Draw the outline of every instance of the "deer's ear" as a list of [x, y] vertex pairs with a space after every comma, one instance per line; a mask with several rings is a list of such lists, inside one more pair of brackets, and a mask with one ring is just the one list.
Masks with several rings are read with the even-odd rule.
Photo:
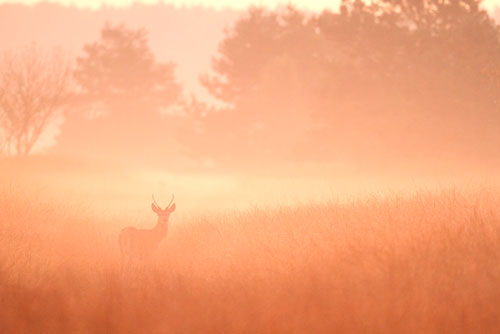
[[151, 208], [152, 206], [152, 210], [156, 213], [160, 212], [159, 211], [158, 207], [153, 203], [152, 202]]
[[176, 207], [176, 204], [175, 203], [168, 209], [171, 213], [175, 211]]

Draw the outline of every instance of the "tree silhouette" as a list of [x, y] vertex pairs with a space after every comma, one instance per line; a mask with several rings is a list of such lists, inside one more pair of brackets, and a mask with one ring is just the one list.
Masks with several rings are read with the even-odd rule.
[[36, 46], [32, 45], [23, 49], [5, 54], [0, 65], [0, 123], [4, 138], [3, 149], [6, 154], [27, 155], [31, 152], [35, 144], [51, 122], [63, 113], [73, 95], [70, 91], [71, 75], [69, 63], [60, 53], [55, 52], [51, 53], [45, 52]]
[[285, 55], [290, 55], [308, 66], [312, 65], [313, 56], [316, 52], [316, 36], [313, 27], [305, 14], [289, 6], [278, 12], [269, 11], [256, 7], [251, 7], [246, 15], [236, 22], [233, 28], [226, 30], [226, 38], [220, 43], [217, 55], [212, 58], [212, 65], [215, 75], [203, 75], [200, 80], [212, 95], [230, 104], [237, 104], [242, 97], [258, 89], [257, 84], [264, 68], [277, 57], [281, 57]]
[[[500, 37], [498, 28], [485, 11], [479, 8], [479, 1], [449, 1], [428, 0], [390, 1], [375, 1], [370, 6], [360, 1], [344, 1], [339, 14], [324, 13], [318, 17], [318, 27], [331, 49], [339, 47], [346, 56], [340, 64], [336, 58], [325, 56], [324, 71], [331, 78], [344, 78], [325, 90], [322, 100], [327, 104], [322, 111], [332, 125], [340, 116], [338, 112], [363, 113], [363, 118], [357, 118], [365, 123], [362, 133], [366, 143], [381, 142], [376, 154], [394, 149], [406, 155], [417, 147], [425, 146], [427, 153], [460, 150], [469, 145], [489, 145], [499, 139], [495, 128], [500, 120], [497, 114], [500, 91], [492, 79], [491, 69], [498, 68], [500, 60]], [[361, 128], [359, 122], [346, 124], [345, 128]], [[321, 142], [330, 143], [335, 139], [327, 134]], [[360, 143], [363, 138], [352, 139], [352, 133], [350, 139], [346, 141]], [[407, 140], [401, 141], [393, 140], [403, 136]]]
[[156, 62], [147, 40], [147, 32], [143, 29], [130, 29], [122, 25], [114, 26], [107, 23], [102, 29], [99, 41], [84, 45], [85, 55], [77, 59], [77, 67], [75, 73], [76, 80], [89, 100], [94, 101], [98, 100], [103, 101], [111, 109], [125, 100], [129, 102], [134, 101], [141, 106], [143, 110], [156, 110], [167, 107], [176, 101], [181, 91], [179, 84], [175, 81], [174, 70], [175, 66], [171, 63], [162, 64]]
[[[211, 143], [214, 152], [222, 156], [220, 149], [225, 147], [228, 157], [238, 155], [252, 160], [257, 151], [269, 151], [267, 156], [279, 158], [287, 151], [300, 159], [305, 156], [323, 159], [356, 159], [362, 156], [383, 161], [388, 157], [438, 156], [450, 152], [471, 152], [473, 146], [482, 145], [482, 150], [473, 150], [475, 154], [490, 155], [500, 138], [497, 128], [500, 121], [499, 108], [500, 29], [475, 0], [442, 1], [438, 0], [383, 0], [368, 2], [357, 0], [344, 0], [338, 13], [326, 11], [319, 14], [305, 14], [291, 7], [270, 11], [252, 7], [226, 34], [212, 63], [213, 74], [202, 76], [201, 80], [210, 93], [228, 104], [229, 108], [195, 119], [204, 130], [198, 132], [203, 147]], [[223, 137], [219, 143], [211, 137]], [[306, 136], [311, 145], [303, 145]]]
[[171, 124], [163, 118], [162, 113], [178, 101], [182, 89], [174, 77], [174, 65], [170, 63], [157, 63], [147, 41], [147, 32], [143, 29], [130, 29], [123, 25], [115, 25], [105, 24], [101, 32], [99, 41], [84, 45], [84, 55], [77, 58], [77, 65], [74, 73], [75, 79], [81, 90], [82, 99], [86, 105], [86, 112], [75, 113], [64, 123], [57, 150], [65, 154], [70, 154], [76, 150], [81, 154], [93, 156], [105, 156], [116, 155], [132, 157], [160, 156], [169, 146], [164, 142], [171, 142], [172, 131]]
[[[225, 102], [229, 107], [196, 120], [197, 124], [203, 124], [204, 133], [199, 132], [194, 136], [199, 136], [205, 152], [213, 152], [218, 159], [235, 160], [247, 165], [257, 158], [269, 158], [290, 156], [296, 143], [302, 143], [310, 120], [305, 108], [313, 104], [311, 90], [317, 88], [318, 63], [316, 58], [319, 45], [311, 17], [289, 6], [278, 11], [269, 11], [261, 8], [253, 7], [230, 29], [226, 30], [226, 37], [219, 46], [219, 53], [212, 59], [213, 74], [201, 76], [201, 82], [212, 95]], [[211, 143], [211, 147], [206, 146]]]

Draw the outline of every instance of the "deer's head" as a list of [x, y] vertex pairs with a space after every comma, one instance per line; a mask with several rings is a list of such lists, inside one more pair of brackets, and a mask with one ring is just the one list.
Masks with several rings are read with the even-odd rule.
[[170, 202], [165, 209], [161, 209], [161, 208], [157, 203], [154, 198], [154, 196], [152, 196], [153, 200], [152, 206], [152, 210], [158, 215], [158, 223], [161, 224], [166, 224], [168, 221], [170, 214], [175, 211], [176, 207], [176, 203], [173, 203], [174, 199], [174, 195], [172, 195], [172, 198]]

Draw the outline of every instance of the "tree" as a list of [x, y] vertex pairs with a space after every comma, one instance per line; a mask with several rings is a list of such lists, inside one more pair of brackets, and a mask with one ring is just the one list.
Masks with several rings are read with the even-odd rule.
[[[376, 1], [344, 0], [338, 13], [326, 11], [308, 15], [290, 7], [274, 11], [252, 8], [228, 30], [212, 63], [213, 74], [202, 78], [202, 82], [213, 96], [227, 103], [231, 107], [197, 119], [204, 147], [211, 142], [214, 153], [226, 148], [226, 156], [255, 159], [259, 151], [276, 158], [289, 154], [301, 159], [307, 155], [311, 158], [325, 160], [377, 159], [383, 163], [389, 158], [404, 159], [426, 156], [462, 155], [473, 147], [481, 146], [482, 150], [474, 149], [474, 154], [492, 155], [500, 139], [500, 133], [496, 130], [500, 121], [499, 106], [500, 29], [480, 6], [480, 0], [380, 0]], [[220, 141], [208, 140], [222, 137]], [[304, 146], [304, 139], [310, 142]]]
[[[407, 155], [417, 147], [426, 146], [427, 153], [443, 151], [458, 153], [469, 145], [487, 146], [498, 141], [497, 125], [500, 120], [498, 115], [500, 91], [494, 81], [494, 69], [500, 65], [500, 36], [498, 27], [483, 9], [479, 7], [480, 1], [472, 0], [443, 1], [437, 0], [384, 0], [367, 3], [357, 0], [347, 0], [342, 2], [340, 14], [324, 13], [318, 17], [318, 29], [332, 49], [337, 48], [349, 56], [340, 62], [338, 57], [325, 57], [323, 72], [330, 78], [343, 78], [326, 90], [323, 99], [328, 104], [321, 112], [330, 125], [339, 119], [339, 111], [362, 115], [359, 120], [367, 124], [361, 133], [367, 143], [374, 143], [377, 139], [381, 144], [378, 150], [370, 149], [380, 155], [393, 149]], [[348, 129], [361, 128], [361, 123], [345, 124]], [[323, 137], [323, 142], [330, 143], [334, 138]], [[393, 141], [402, 135], [407, 140]], [[375, 134], [376, 138], [368, 139], [371, 134]]]
[[232, 29], [226, 30], [226, 38], [219, 44], [218, 53], [212, 60], [213, 76], [205, 75], [201, 77], [201, 82], [213, 96], [236, 107], [241, 98], [258, 90], [258, 84], [264, 68], [274, 61], [278, 57], [287, 56], [295, 58], [299, 63], [308, 66], [303, 73], [311, 73], [313, 60], [317, 52], [316, 43], [317, 38], [309, 16], [289, 6], [278, 11], [268, 11], [262, 8], [254, 7], [250, 8], [247, 14], [237, 21]]
[[84, 51], [85, 55], [77, 59], [77, 68], [75, 72], [75, 79], [82, 89], [84, 94], [91, 101], [101, 100], [114, 112], [122, 112], [119, 106], [123, 103], [136, 103], [141, 106], [143, 110], [157, 110], [161, 108], [166, 108], [177, 100], [180, 94], [181, 89], [174, 76], [174, 64], [170, 63], [163, 64], [156, 62], [147, 40], [147, 32], [143, 29], [130, 29], [122, 25], [113, 26], [107, 23], [101, 31], [100, 41], [84, 45]]
[[85, 45], [83, 49], [84, 55], [78, 58], [74, 77], [81, 91], [82, 98], [87, 104], [86, 113], [73, 113], [72, 117], [66, 120], [63, 126], [56, 150], [64, 154], [71, 154], [74, 150], [81, 154], [93, 156], [115, 156], [141, 158], [147, 159], [151, 156], [166, 156], [165, 151], [171, 148], [172, 130], [171, 122], [166, 122], [161, 112], [166, 110], [178, 101], [181, 91], [174, 74], [175, 64], [157, 62], [148, 44], [147, 32], [143, 29], [130, 29], [123, 25], [115, 25], [105, 24], [101, 31], [99, 40]]
[[42, 51], [38, 46], [33, 45], [26, 48], [4, 54], [0, 64], [0, 123], [4, 138], [3, 149], [6, 154], [27, 155], [31, 152], [35, 144], [50, 123], [63, 114], [73, 95], [71, 91], [71, 74], [69, 62], [59, 53], [55, 51], [51, 53]]
[[219, 46], [219, 52], [212, 60], [213, 74], [201, 76], [201, 82], [213, 96], [225, 102], [228, 107], [197, 119], [196, 124], [201, 124], [202, 131], [194, 135], [201, 137], [202, 152], [213, 152], [218, 160], [229, 159], [248, 165], [252, 160], [267, 159], [278, 159], [291, 156], [298, 143], [302, 144], [309, 125], [310, 106], [314, 104], [312, 100], [312, 91], [317, 88], [318, 78], [318, 37], [312, 24], [312, 17], [289, 6], [276, 11], [269, 11], [261, 8], [253, 7], [230, 29], [226, 30], [226, 37]]

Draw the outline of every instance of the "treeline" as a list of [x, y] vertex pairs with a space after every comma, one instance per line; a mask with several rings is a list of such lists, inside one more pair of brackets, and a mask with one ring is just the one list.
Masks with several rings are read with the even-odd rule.
[[[148, 45], [147, 31], [130, 29], [122, 25], [105, 25], [98, 41], [86, 45], [73, 68], [60, 61], [47, 61], [58, 66], [46, 66], [42, 57], [8, 56], [1, 71], [0, 109], [4, 139], [4, 151], [13, 154], [28, 154], [47, 125], [63, 111], [68, 113], [57, 145], [68, 150], [110, 153], [122, 151], [136, 157], [158, 156], [167, 160], [179, 156], [200, 162], [207, 161], [221, 165], [246, 165], [274, 161], [336, 161], [385, 162], [392, 159], [411, 161], [422, 159], [490, 159], [497, 162], [496, 153], [500, 140], [500, 28], [476, 0], [412, 0], [406, 1], [380, 0], [368, 3], [357, 0], [343, 0], [338, 12], [308, 13], [289, 7], [273, 10], [252, 7], [227, 31], [212, 62], [212, 73], [200, 74], [200, 81], [210, 94], [222, 102], [214, 107], [195, 97], [186, 97], [175, 77], [175, 64], [157, 63]], [[41, 54], [30, 49], [29, 55]]]

